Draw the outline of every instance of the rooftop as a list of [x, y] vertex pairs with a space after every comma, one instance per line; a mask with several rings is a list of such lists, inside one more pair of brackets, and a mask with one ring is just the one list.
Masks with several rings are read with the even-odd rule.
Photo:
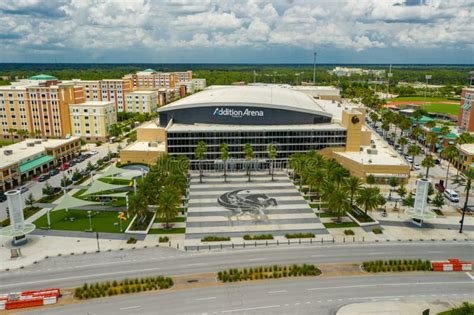
[[138, 141], [134, 143], [123, 149], [123, 151], [141, 151], [141, 152], [145, 151], [164, 152], [166, 151], [166, 147], [164, 143], [148, 142], [144, 142]]
[[470, 155], [474, 155], [474, 144], [461, 144], [463, 145], [458, 145], [458, 148], [466, 154]]
[[330, 114], [323, 110], [313, 98], [301, 92], [296, 91], [292, 89], [273, 85], [257, 85], [253, 86], [211, 86], [205, 90], [184, 98], [160, 108], [158, 111], [165, 111], [184, 108], [212, 106], [225, 104], [229, 106], [236, 105], [241, 105], [251, 107], [263, 107], [296, 110], [312, 114], [316, 114], [330, 116]]
[[[31, 161], [39, 157], [43, 154], [46, 155], [46, 150], [56, 148], [60, 146], [65, 144], [70, 143], [78, 139], [78, 137], [72, 137], [68, 139], [49, 139], [45, 140], [37, 139], [30, 139], [6, 146], [1, 148], [0, 157], [0, 169], [19, 163], [20, 164], [26, 163]], [[12, 150], [12, 154], [6, 155], [3, 153], [7, 150]], [[27, 146], [28, 143], [35, 145], [32, 146]]]
[[87, 101], [87, 102], [76, 104], [72, 104], [69, 106], [107, 106], [115, 103], [112, 101]]
[[301, 130], [305, 131], [318, 130], [346, 130], [342, 125], [334, 123], [328, 123], [326, 124], [315, 124], [293, 125], [234, 125], [212, 124], [173, 124], [167, 128], [167, 132], [183, 132], [190, 131], [188, 132], [211, 131], [229, 131], [233, 132], [244, 131], [280, 131]]
[[153, 90], [136, 90], [132, 91], [126, 93], [128, 94], [157, 94], [157, 91]]

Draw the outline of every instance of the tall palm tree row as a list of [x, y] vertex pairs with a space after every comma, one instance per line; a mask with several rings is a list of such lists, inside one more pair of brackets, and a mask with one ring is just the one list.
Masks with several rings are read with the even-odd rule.
[[221, 143], [219, 149], [223, 163], [224, 173], [224, 182], [228, 181], [227, 180], [227, 161], [229, 158], [229, 148], [227, 143]]
[[267, 154], [270, 161], [270, 168], [271, 180], [274, 181], [274, 166], [275, 160], [278, 154], [276, 146], [273, 144], [269, 144], [267, 147]]
[[204, 160], [206, 152], [207, 152], [207, 146], [206, 142], [202, 141], [199, 141], [195, 150], [195, 156], [199, 161], [200, 182], [201, 183], [202, 183], [203, 171], [202, 165], [202, 161]]
[[252, 161], [254, 158], [254, 151], [252, 146], [250, 143], [246, 143], [244, 147], [244, 154], [245, 158], [247, 161], [247, 170], [248, 180], [250, 183], [251, 179], [251, 175]]

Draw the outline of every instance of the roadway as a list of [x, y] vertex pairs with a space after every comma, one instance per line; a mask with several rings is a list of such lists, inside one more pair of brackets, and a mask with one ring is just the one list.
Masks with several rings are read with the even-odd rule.
[[[32, 193], [34, 198], [37, 199], [43, 197], [42, 188], [48, 183], [54, 187], [60, 187], [60, 183], [62, 176], [62, 172], [54, 176], [44, 182], [31, 181], [21, 184], [29, 188], [24, 194], [23, 192], [23, 198], [27, 198], [30, 193]], [[76, 169], [80, 170], [85, 169], [89, 161], [94, 164], [97, 160], [107, 155], [110, 149], [111, 152], [116, 152], [118, 144], [111, 144], [105, 143], [99, 147], [91, 146], [93, 149], [98, 151], [98, 154], [94, 155], [82, 162], [77, 164], [71, 168], [74, 171]], [[6, 210], [7, 202], [0, 202], [0, 221], [4, 220], [7, 216]]]
[[0, 273], [0, 292], [6, 292], [49, 287], [58, 287], [65, 288], [79, 286], [85, 283], [117, 279], [158, 275], [170, 276], [214, 272], [230, 268], [279, 264], [308, 263], [320, 264], [329, 263], [357, 263], [368, 260], [383, 259], [412, 259], [416, 258], [437, 260], [449, 258], [457, 258], [474, 261], [474, 243], [470, 242], [457, 243], [453, 242], [432, 243], [425, 242], [411, 243], [388, 243], [316, 245], [281, 245], [277, 247], [191, 252], [184, 252], [164, 247], [110, 252], [49, 258], [35, 265], [28, 266], [23, 269]]
[[35, 310], [26, 314], [169, 314], [227, 314], [231, 313], [262, 314], [333, 314], [342, 306], [346, 304], [375, 301], [428, 301], [445, 300], [474, 301], [474, 281], [464, 273], [421, 273], [409, 274], [405, 273], [363, 276], [352, 276], [332, 278], [305, 278], [247, 282], [185, 290], [175, 290], [128, 295], [87, 301], [82, 303]]

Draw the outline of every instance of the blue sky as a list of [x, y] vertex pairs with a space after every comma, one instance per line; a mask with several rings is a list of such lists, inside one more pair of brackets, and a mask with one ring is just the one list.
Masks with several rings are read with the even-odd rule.
[[112, 62], [177, 63], [312, 63], [312, 50], [318, 51], [318, 63], [474, 63], [474, 27], [471, 20], [474, 15], [474, 0], [284, 0], [278, 1], [248, 0], [51, 0], [0, 0], [0, 62]]

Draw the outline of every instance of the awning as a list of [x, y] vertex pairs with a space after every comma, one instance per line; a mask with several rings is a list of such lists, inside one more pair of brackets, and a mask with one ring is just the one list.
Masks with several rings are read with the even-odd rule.
[[129, 171], [128, 170], [119, 168], [114, 164], [113, 163], [110, 167], [101, 174], [101, 177], [108, 177], [112, 176], [125, 172]]
[[96, 202], [84, 200], [76, 198], [69, 194], [66, 194], [61, 200], [59, 204], [53, 208], [53, 211], [57, 211], [67, 209], [75, 209], [79, 207], [94, 205], [101, 205], [101, 203], [100, 202]]
[[94, 196], [105, 197], [121, 197], [125, 198], [127, 196], [128, 192], [118, 192], [118, 193], [102, 194], [97, 194]]
[[371, 175], [375, 177], [382, 178], [386, 178], [384, 177], [391, 178], [389, 177], [403, 178], [407, 178], [410, 176], [407, 174], [400, 174], [382, 173], [368, 173], [366, 174], [367, 176]]
[[49, 155], [47, 155], [35, 159], [26, 163], [20, 165], [20, 173], [24, 173], [43, 165], [44, 164], [49, 162], [54, 159], [54, 157]]
[[454, 145], [456, 143], [453, 141], [448, 141], [449, 146], [450, 145]]
[[97, 193], [103, 191], [113, 190], [121, 188], [128, 187], [128, 185], [117, 185], [106, 183], [102, 181], [96, 179], [86, 192], [81, 195], [88, 195]]

